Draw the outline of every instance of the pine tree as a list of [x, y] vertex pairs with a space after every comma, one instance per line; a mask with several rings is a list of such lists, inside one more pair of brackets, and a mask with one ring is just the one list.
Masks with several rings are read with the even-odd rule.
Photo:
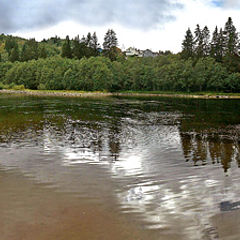
[[217, 54], [219, 46], [219, 37], [218, 28], [216, 25], [214, 32], [213, 31], [210, 47], [211, 47], [210, 50], [210, 56], [216, 59], [217, 58]]
[[104, 40], [103, 46], [104, 50], [110, 51], [108, 50], [110, 50], [118, 45], [118, 41], [116, 35], [117, 34], [113, 31], [115, 30], [109, 29], [105, 35]]
[[64, 57], [68, 58], [72, 58], [72, 50], [71, 48], [69, 36], [66, 36], [66, 39], [62, 47], [62, 52], [61, 56]]
[[87, 43], [85, 36], [83, 34], [83, 37], [82, 37], [80, 42], [83, 43], [87, 44], [85, 43]]
[[218, 39], [218, 43], [217, 54], [217, 58], [216, 60], [220, 62], [222, 62], [224, 54], [224, 36], [222, 28], [221, 27], [219, 32]]
[[105, 35], [104, 40], [103, 46], [104, 50], [105, 57], [106, 56], [108, 56], [112, 61], [115, 60], [116, 60], [117, 52], [117, 48], [118, 42], [115, 31], [111, 29], [109, 29]]
[[77, 58], [78, 59], [82, 58], [81, 57], [80, 47], [80, 43], [79, 36], [77, 36], [73, 41], [73, 47], [72, 51], [73, 57]]
[[210, 50], [210, 46], [209, 42], [210, 38], [210, 32], [207, 26], [206, 25], [202, 31], [203, 41], [203, 56], [209, 56]]
[[182, 44], [182, 50], [181, 55], [183, 59], [187, 59], [193, 57], [194, 55], [194, 41], [192, 33], [190, 29], [189, 27], [186, 33], [185, 38]]
[[47, 52], [45, 47], [43, 45], [40, 49], [39, 54], [39, 58], [45, 58], [43, 59], [47, 58]]
[[197, 58], [199, 58], [203, 57], [204, 53], [203, 44], [203, 34], [201, 29], [200, 28], [199, 24], [197, 24], [196, 28], [194, 33], [195, 33], [194, 43], [195, 47], [194, 51]]
[[21, 61], [28, 61], [33, 59], [37, 60], [39, 55], [38, 43], [37, 43], [35, 39], [32, 39], [28, 40], [28, 41], [24, 43], [21, 54]]
[[16, 45], [12, 50], [10, 56], [9, 55], [9, 60], [12, 62], [19, 61], [19, 52], [18, 45]]
[[238, 55], [239, 45], [239, 43], [238, 34], [231, 18], [230, 16], [228, 19], [228, 20], [225, 25], [224, 32], [224, 41], [225, 55], [227, 54], [231, 56], [235, 54]]
[[8, 53], [8, 55], [9, 57], [11, 53], [13, 48], [15, 48], [17, 46], [17, 42], [15, 40], [12, 36], [11, 36], [7, 37], [7, 38], [5, 42], [5, 49]]
[[92, 43], [91, 40], [92, 42], [92, 37], [90, 31], [87, 35], [86, 42], [87, 47], [91, 47]]
[[91, 48], [92, 47], [94, 51], [94, 55], [97, 56], [99, 52], [98, 51], [98, 50], [100, 46], [99, 42], [98, 44], [98, 39], [96, 33], [95, 31], [92, 36], [91, 42], [92, 44]]

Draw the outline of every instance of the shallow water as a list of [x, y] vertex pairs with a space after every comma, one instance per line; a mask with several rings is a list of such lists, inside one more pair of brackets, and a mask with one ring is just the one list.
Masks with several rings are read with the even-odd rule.
[[207, 239], [239, 239], [240, 207], [239, 167], [240, 163], [240, 102], [236, 100], [202, 100], [151, 98], [111, 98], [97, 99], [17, 97], [0, 95], [0, 234], [2, 240], [35, 239], [145, 239], [184, 239], [188, 240]]

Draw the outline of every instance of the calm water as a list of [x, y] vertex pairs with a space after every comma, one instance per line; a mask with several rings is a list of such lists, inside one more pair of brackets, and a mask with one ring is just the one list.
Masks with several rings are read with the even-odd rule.
[[64, 239], [145, 239], [151, 240], [180, 239], [190, 240], [207, 239], [240, 240], [240, 186], [240, 102], [229, 100], [203, 100], [148, 98], [117, 98], [95, 99], [14, 97], [1, 95], [0, 100], [0, 230], [1, 240]]

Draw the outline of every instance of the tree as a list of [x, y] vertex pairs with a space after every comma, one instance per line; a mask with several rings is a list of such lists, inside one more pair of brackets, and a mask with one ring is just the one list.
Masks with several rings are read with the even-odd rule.
[[182, 50], [181, 55], [183, 59], [187, 59], [193, 57], [194, 55], [194, 41], [192, 33], [189, 27], [188, 30], [186, 32], [185, 38], [182, 44]]
[[62, 52], [61, 56], [64, 57], [68, 58], [72, 58], [72, 50], [71, 48], [69, 36], [66, 36], [66, 39], [62, 47]]
[[90, 31], [87, 35], [86, 42], [87, 47], [91, 47], [92, 45], [92, 37]]
[[199, 58], [203, 57], [204, 53], [204, 49], [202, 48], [204, 48], [203, 43], [204, 39], [202, 30], [201, 31], [200, 27], [198, 23], [196, 27], [194, 34], [195, 33], [194, 43], [195, 47], [194, 51], [197, 58]]
[[239, 43], [238, 34], [231, 18], [232, 17], [229, 17], [227, 22], [226, 22], [223, 34], [224, 34], [224, 39], [225, 55], [227, 54], [233, 56], [231, 55], [238, 54], [239, 47]]
[[209, 39], [210, 41], [210, 32], [207, 26], [206, 25], [202, 31], [203, 41], [203, 56], [209, 56], [210, 50]]
[[211, 41], [210, 46], [210, 56], [216, 59], [217, 59], [217, 55], [219, 46], [219, 37], [218, 28], [216, 25], [214, 32], [213, 32]]
[[39, 58], [45, 58], [43, 59], [47, 58], [47, 52], [45, 47], [43, 45], [40, 49], [39, 54]]
[[82, 37], [80, 42], [83, 43], [87, 44], [85, 43], [87, 43], [86, 40], [85, 36], [83, 34], [83, 37]]
[[33, 60], [33, 59], [37, 60], [38, 58], [39, 53], [38, 44], [35, 39], [32, 39], [28, 40], [28, 41], [24, 43], [21, 54], [21, 59], [22, 61], [26, 61]]
[[99, 42], [98, 44], [98, 39], [96, 33], [97, 32], [94, 32], [91, 39], [91, 46], [90, 46], [93, 50], [93, 56], [97, 56], [99, 54], [98, 50], [100, 46]]
[[222, 62], [223, 57], [224, 53], [224, 38], [222, 28], [218, 33], [218, 28], [217, 25], [213, 33], [212, 38], [210, 45], [210, 56], [216, 60], [218, 62]]
[[113, 61], [114, 60], [116, 60], [117, 53], [116, 49], [118, 44], [118, 40], [114, 31], [115, 30], [109, 29], [105, 35], [104, 40], [103, 47], [104, 51], [104, 55], [108, 57]]
[[73, 46], [72, 53], [75, 58], [79, 59], [81, 58], [80, 53], [80, 41], [78, 35], [73, 41]]
[[217, 61], [222, 62], [222, 61], [224, 54], [224, 37], [222, 28], [221, 27], [218, 37], [218, 46], [217, 57]]
[[12, 62], [19, 61], [19, 52], [18, 45], [14, 45], [16, 46], [13, 48], [9, 57], [9, 60]]
[[7, 37], [7, 38], [5, 42], [5, 49], [8, 53], [8, 55], [9, 57], [11, 53], [13, 48], [16, 47], [17, 43], [15, 39], [11, 36]]
[[118, 41], [116, 35], [117, 34], [113, 31], [115, 30], [109, 29], [105, 35], [104, 40], [103, 46], [104, 50], [110, 50], [118, 45]]

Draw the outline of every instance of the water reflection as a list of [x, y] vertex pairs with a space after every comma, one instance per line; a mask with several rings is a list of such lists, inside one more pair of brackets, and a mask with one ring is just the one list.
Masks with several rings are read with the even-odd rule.
[[[114, 209], [118, 209], [121, 213], [130, 214], [136, 219], [144, 222], [144, 227], [148, 229], [158, 229], [180, 235], [179, 239], [210, 239], [217, 235], [211, 223], [211, 217], [222, 211], [234, 210], [238, 208], [240, 191], [238, 187], [239, 175], [238, 169], [240, 165], [239, 152], [239, 136], [238, 132], [239, 114], [231, 109], [232, 103], [220, 102], [216, 103], [201, 101], [153, 99], [113, 99], [101, 100], [67, 99], [2, 98], [0, 112], [0, 164], [3, 169], [17, 169], [25, 175], [41, 183], [47, 183], [57, 191], [71, 193], [81, 199], [92, 200], [96, 204], [107, 207], [110, 202]], [[232, 112], [231, 119], [226, 117]], [[221, 114], [221, 120], [215, 116]], [[228, 103], [228, 111], [224, 112]]]
[[240, 155], [239, 148], [240, 150], [239, 136], [233, 136], [231, 131], [229, 128], [229, 132], [227, 135], [221, 136], [221, 132], [217, 133], [219, 134], [206, 133], [190, 132], [192, 133], [184, 132], [180, 133], [182, 145], [184, 156], [187, 162], [192, 161], [195, 166], [202, 165], [206, 165], [209, 159], [212, 164], [220, 164], [226, 173], [230, 167], [232, 162], [235, 161], [240, 168]]
[[240, 208], [240, 201], [231, 203], [232, 202], [227, 201], [226, 202], [222, 202], [220, 203], [220, 207], [221, 211], [228, 211], [239, 210]]

